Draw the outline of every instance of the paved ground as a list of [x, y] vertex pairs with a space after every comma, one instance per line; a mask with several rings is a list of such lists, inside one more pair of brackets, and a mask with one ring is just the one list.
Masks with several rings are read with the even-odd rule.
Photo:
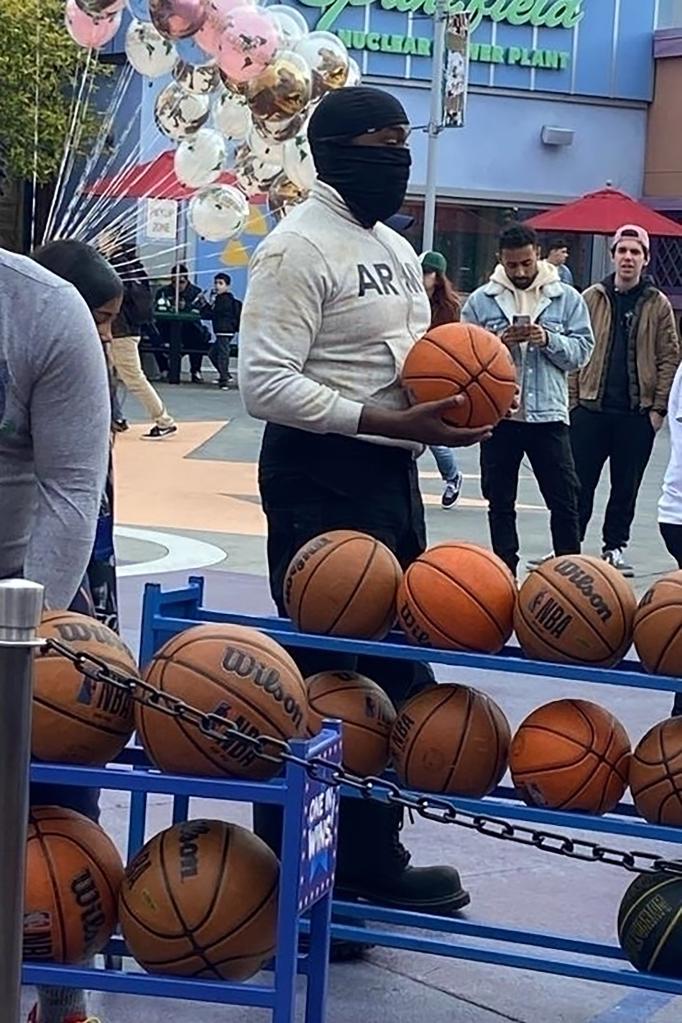
[[[236, 393], [222, 393], [207, 385], [163, 389], [171, 410], [183, 424], [176, 438], [155, 445], [140, 442], [141, 425], [135, 426], [117, 442], [119, 553], [122, 564], [122, 606], [125, 631], [132, 644], [137, 641], [141, 592], [146, 579], [180, 586], [194, 570], [205, 575], [210, 606], [268, 613], [271, 607], [264, 575], [264, 524], [257, 497], [255, 464], [261, 428], [245, 416]], [[377, 948], [363, 964], [332, 967], [328, 1023], [365, 1019], [398, 1023], [492, 1023], [496, 1020], [541, 1023], [673, 1023], [681, 1019], [682, 1001], [667, 996], [412, 953]], [[630, 877], [613, 868], [568, 864], [562, 860], [424, 822], [406, 827], [405, 836], [417, 863], [448, 862], [457, 865], [473, 897], [469, 918], [613, 942], [616, 908]], [[651, 724], [667, 715], [669, 696], [594, 685], [578, 687], [545, 679], [439, 670], [441, 680], [461, 679], [482, 686], [501, 703], [514, 726], [537, 703], [571, 692], [605, 703], [621, 718], [635, 742]], [[463, 496], [455, 511], [440, 509], [441, 483], [429, 454], [420, 463], [431, 542], [455, 537], [487, 543], [487, 525], [480, 493], [476, 452], [461, 452], [461, 467], [465, 477]], [[654, 512], [669, 445], [666, 433], [660, 437], [642, 491], [631, 552], [638, 593], [656, 576], [674, 568], [659, 539]], [[93, 995], [92, 1009], [110, 1023], [217, 1021], [265, 1020], [268, 1014], [185, 1003], [143, 1003], [139, 999]], [[524, 557], [549, 551], [548, 520], [530, 470], [524, 470], [519, 496]], [[123, 844], [126, 814], [125, 797], [106, 795], [105, 824]], [[248, 820], [245, 807], [202, 804], [201, 813], [224, 813], [230, 820]], [[161, 796], [152, 801], [151, 832], [168, 823], [168, 803]], [[597, 528], [589, 536], [588, 550], [599, 550]], [[134, 423], [137, 408], [127, 408]], [[628, 839], [613, 840], [629, 848]]]

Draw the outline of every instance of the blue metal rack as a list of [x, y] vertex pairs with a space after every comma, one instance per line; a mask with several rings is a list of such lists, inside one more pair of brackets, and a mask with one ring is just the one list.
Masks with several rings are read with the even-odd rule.
[[[636, 972], [626, 961], [620, 946], [549, 933], [526, 931], [457, 918], [439, 917], [335, 900], [333, 906], [332, 937], [455, 958], [682, 995], [682, 981]], [[203, 578], [192, 577], [185, 588], [163, 592], [158, 584], [147, 585], [143, 607], [140, 658], [143, 666], [167, 640], [196, 624], [219, 622], [246, 625], [264, 632], [286, 646], [436, 663], [480, 670], [562, 679], [580, 683], [631, 687], [646, 690], [682, 692], [682, 678], [646, 675], [638, 661], [625, 661], [616, 669], [606, 670], [525, 660], [512, 646], [496, 657], [420, 648], [409, 645], [402, 635], [394, 634], [381, 643], [298, 633], [289, 621], [211, 610], [203, 607]], [[483, 801], [456, 797], [448, 799], [453, 806], [468, 811], [565, 830], [591, 831], [680, 844], [682, 832], [676, 828], [648, 824], [636, 815], [632, 804], [622, 803], [614, 813], [599, 817], [583, 813], [547, 810], [522, 804], [511, 788], [501, 787]], [[131, 842], [138, 842], [140, 822], [136, 817], [145, 809], [138, 803], [131, 818]], [[343, 791], [345, 795], [359, 796], [354, 790]]]
[[[146, 801], [150, 792], [173, 795], [172, 822], [189, 819], [191, 797], [280, 805], [283, 810], [283, 838], [278, 909], [277, 954], [271, 966], [273, 983], [234, 983], [144, 974], [113, 969], [94, 969], [26, 963], [23, 972], [23, 984], [48, 985], [271, 1009], [273, 1023], [294, 1023], [297, 973], [307, 977], [305, 1023], [324, 1023], [330, 934], [331, 892], [335, 862], [335, 843], [326, 849], [326, 864], [310, 853], [307, 836], [314, 797], [323, 791], [333, 794], [325, 807], [334, 837], [338, 820], [338, 800], [335, 789], [310, 780], [303, 769], [289, 763], [283, 775], [267, 783], [161, 774], [152, 768], [141, 750], [129, 748], [107, 769], [39, 763], [31, 764], [31, 781], [49, 784], [92, 787], [131, 792], [129, 851], [134, 852], [145, 840]], [[340, 763], [341, 743], [338, 724], [332, 723], [310, 742], [292, 742], [293, 753], [306, 758], [320, 756], [334, 764]], [[114, 938], [106, 950], [107, 957], [125, 958], [128, 954], [122, 939]], [[303, 915], [310, 935], [307, 954], [299, 954], [299, 931]]]

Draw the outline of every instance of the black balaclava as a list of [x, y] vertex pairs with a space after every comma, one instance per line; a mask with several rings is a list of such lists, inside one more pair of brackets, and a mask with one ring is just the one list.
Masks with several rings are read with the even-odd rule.
[[369, 228], [395, 214], [401, 207], [407, 190], [411, 161], [409, 149], [398, 146], [360, 146], [351, 144], [353, 139], [365, 133], [410, 123], [401, 102], [387, 92], [369, 87], [351, 87], [329, 93], [319, 104], [309, 122], [308, 135], [314, 161], [320, 180], [332, 186], [342, 197], [350, 210], [363, 227]]
[[38, 249], [33, 255], [34, 260], [59, 277], [74, 285], [86, 302], [92, 312], [115, 298], [123, 294], [123, 284], [119, 276], [106, 259], [94, 247], [76, 240], [67, 239], [51, 242]]

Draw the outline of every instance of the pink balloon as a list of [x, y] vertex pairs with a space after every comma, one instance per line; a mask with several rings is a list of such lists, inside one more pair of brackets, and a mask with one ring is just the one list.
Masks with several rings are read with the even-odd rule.
[[100, 48], [112, 39], [120, 27], [122, 16], [121, 12], [97, 18], [92, 17], [86, 14], [79, 8], [74, 0], [67, 0], [65, 11], [65, 22], [67, 30], [74, 41], [83, 47], [92, 48]]
[[230, 80], [238, 84], [246, 82], [258, 76], [273, 60], [280, 45], [279, 32], [274, 21], [264, 10], [249, 6], [241, 6], [236, 8], [227, 15], [217, 57], [220, 68]]
[[208, 0], [208, 15], [204, 25], [195, 33], [195, 40], [202, 49], [213, 56], [217, 56], [220, 46], [220, 41], [226, 26], [226, 17], [233, 10], [244, 5], [245, 0]]
[[150, 13], [152, 22], [163, 37], [170, 39], [180, 39], [194, 35], [205, 23], [208, 15], [209, 5], [208, 0], [150, 0]]

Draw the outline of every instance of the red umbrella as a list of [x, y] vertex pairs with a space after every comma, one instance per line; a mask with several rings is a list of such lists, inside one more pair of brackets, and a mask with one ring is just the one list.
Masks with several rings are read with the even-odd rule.
[[530, 218], [526, 223], [538, 230], [545, 231], [587, 233], [601, 235], [613, 235], [622, 225], [635, 224], [644, 228], [650, 235], [682, 237], [682, 225], [650, 209], [623, 192], [610, 187], [584, 195], [579, 199]]
[[[124, 172], [101, 178], [85, 190], [90, 194], [113, 198], [148, 198], [182, 200], [191, 199], [197, 190], [186, 186], [178, 180], [174, 170], [174, 151], [167, 151], [150, 161], [133, 166]], [[223, 172], [216, 183], [223, 184], [234, 184], [235, 176], [228, 172]]]

